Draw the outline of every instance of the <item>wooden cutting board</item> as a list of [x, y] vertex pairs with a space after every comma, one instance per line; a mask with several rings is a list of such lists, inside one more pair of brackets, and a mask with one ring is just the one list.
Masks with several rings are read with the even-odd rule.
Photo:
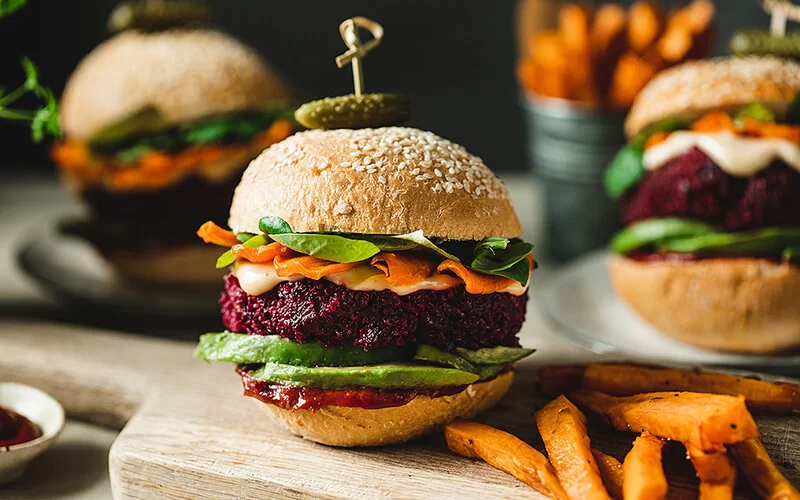
[[[448, 454], [440, 435], [409, 444], [378, 449], [336, 449], [304, 441], [271, 424], [250, 398], [243, 398], [239, 379], [230, 363], [208, 364], [192, 359], [190, 343], [103, 332], [51, 324], [0, 321], [0, 380], [24, 382], [46, 390], [64, 404], [70, 417], [122, 429], [110, 453], [110, 475], [115, 498], [255, 499], [260, 498], [542, 498], [534, 490], [486, 464]], [[554, 360], [535, 355], [520, 364], [516, 384], [501, 404], [479, 419], [513, 433], [542, 450], [532, 415], [547, 399], [535, 393], [535, 369]], [[765, 444], [772, 457], [795, 484], [800, 482], [800, 417], [759, 418]], [[670, 498], [696, 498], [696, 484], [691, 467], [677, 448], [664, 460], [670, 482]], [[590, 433], [594, 446], [622, 460], [634, 436], [591, 426]], [[751, 498], [751, 493], [742, 485], [736, 498]]]

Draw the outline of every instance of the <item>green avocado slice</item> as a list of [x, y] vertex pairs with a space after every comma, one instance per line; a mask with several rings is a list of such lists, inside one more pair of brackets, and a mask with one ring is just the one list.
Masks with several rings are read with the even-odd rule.
[[683, 237], [697, 236], [715, 232], [713, 227], [704, 223], [677, 218], [660, 218], [656, 219], [649, 219], [638, 222], [624, 229], [616, 234], [611, 241], [611, 248], [618, 253], [626, 253], [650, 245], [658, 244], [668, 239]]
[[420, 345], [417, 350], [414, 356], [414, 360], [424, 361], [452, 367], [456, 369], [473, 373], [478, 373], [478, 369], [471, 363], [457, 354], [446, 352], [429, 345]]
[[481, 365], [504, 365], [518, 361], [534, 353], [535, 349], [500, 346], [495, 347], [489, 347], [476, 350], [469, 350], [461, 348], [456, 348], [456, 353], [462, 358], [474, 364]]
[[411, 352], [406, 347], [388, 347], [367, 351], [357, 346], [346, 346], [326, 347], [319, 343], [300, 343], [274, 335], [249, 335], [225, 332], [203, 334], [194, 352], [194, 357], [208, 361], [222, 361], [246, 364], [265, 363], [274, 363], [303, 366], [359, 366], [406, 360], [411, 358]]
[[327, 389], [354, 387], [372, 387], [382, 389], [409, 389], [417, 387], [437, 387], [472, 384], [480, 378], [477, 374], [451, 368], [436, 367], [425, 365], [399, 364], [387, 364], [367, 366], [332, 367], [306, 367], [272, 363], [268, 363], [250, 372], [248, 376], [254, 379], [299, 386], [308, 386]]
[[789, 247], [800, 245], [800, 229], [792, 228], [770, 228], [761, 230], [736, 233], [713, 232], [689, 237], [671, 239], [658, 243], [659, 248], [670, 251], [685, 253], [703, 253], [712, 252], [716, 254], [733, 255], [748, 255], [769, 254], [780, 255]]

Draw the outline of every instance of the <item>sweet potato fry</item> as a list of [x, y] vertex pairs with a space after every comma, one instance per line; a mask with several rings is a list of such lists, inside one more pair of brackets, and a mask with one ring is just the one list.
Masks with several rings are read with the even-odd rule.
[[691, 51], [693, 42], [693, 37], [689, 27], [682, 24], [676, 24], [669, 27], [661, 38], [657, 41], [657, 49], [661, 58], [671, 64], [675, 64], [684, 60]]
[[600, 94], [606, 95], [610, 86], [614, 69], [626, 46], [627, 11], [618, 4], [604, 4], [597, 9], [590, 32], [590, 39], [594, 60], [595, 79]]
[[590, 51], [590, 41], [589, 36], [590, 28], [591, 14], [587, 8], [581, 5], [575, 4], [568, 4], [561, 8], [559, 12], [559, 20], [558, 25], [560, 34], [567, 50], [575, 54], [588, 54]]
[[745, 398], [741, 396], [718, 395], [687, 392], [657, 392], [624, 397], [616, 397], [593, 391], [580, 391], [569, 396], [580, 407], [607, 420], [616, 430], [638, 432], [646, 431], [660, 438], [673, 440], [708, 451], [722, 448], [724, 444], [735, 443], [759, 435], [755, 422], [745, 406]]
[[800, 499], [800, 492], [789, 482], [772, 461], [760, 440], [753, 438], [731, 445], [729, 450], [739, 469], [760, 497], [766, 499], [796, 500]]
[[480, 458], [496, 468], [510, 474], [550, 498], [568, 500], [568, 497], [561, 485], [551, 464], [543, 454], [512, 435], [489, 426], [466, 420], [457, 420], [445, 426], [445, 436], [448, 447], [453, 453], [472, 458]]
[[[684, 391], [745, 396], [748, 408], [752, 411], [779, 413], [789, 413], [800, 409], [800, 385], [787, 383], [773, 383], [757, 379], [718, 373], [710, 373], [627, 364], [608, 363], [587, 365], [582, 378], [582, 388], [618, 396], [626, 396], [641, 393], [667, 391]], [[580, 367], [570, 367], [577, 372]]]
[[656, 41], [661, 34], [664, 27], [663, 14], [659, 8], [655, 3], [647, 1], [637, 1], [629, 8], [628, 41], [631, 49], [639, 53], [643, 53], [646, 49]]
[[610, 496], [615, 500], [623, 500], [623, 470], [622, 465], [617, 459], [593, 448], [591, 450], [599, 469], [602, 480]]
[[609, 98], [612, 105], [622, 108], [626, 108], [630, 106], [640, 91], [659, 70], [660, 66], [644, 57], [640, 56], [632, 51], [627, 51], [619, 60], [613, 72], [611, 86], [609, 92]]
[[623, 461], [623, 496], [625, 500], [658, 500], [666, 498], [668, 487], [662, 464], [662, 453], [665, 442], [645, 431], [634, 440], [633, 447]]
[[539, 66], [548, 71], [556, 71], [562, 73], [566, 73], [569, 62], [568, 52], [562, 39], [560, 34], [555, 31], [541, 31], [534, 38], [531, 45], [530, 51], [533, 61]]
[[610, 499], [604, 485], [598, 467], [590, 450], [590, 440], [586, 431], [585, 417], [582, 412], [565, 397], [561, 395], [536, 412], [536, 423], [548, 454], [549, 458], [564, 489], [572, 499]]
[[585, 367], [577, 365], [554, 365], [542, 367], [538, 372], [539, 384], [539, 391], [545, 395], [554, 396], [576, 391], [582, 388]]
[[733, 498], [736, 476], [735, 466], [726, 452], [722, 451], [707, 453], [692, 447], [687, 447], [687, 454], [693, 465], [700, 480], [699, 495], [700, 500], [729, 500]]

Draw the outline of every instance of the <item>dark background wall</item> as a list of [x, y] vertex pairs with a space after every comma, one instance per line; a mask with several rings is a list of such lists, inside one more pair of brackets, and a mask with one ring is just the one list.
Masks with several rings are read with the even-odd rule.
[[[365, 60], [367, 90], [374, 91], [393, 91], [411, 96], [415, 103], [413, 125], [427, 129], [466, 145], [470, 151], [483, 157], [496, 171], [525, 169], [524, 129], [518, 103], [520, 99], [513, 70], [516, 58], [514, 0], [294, 0], [288, 1], [248, 0], [208, 0], [215, 13], [215, 25], [260, 50], [302, 95], [311, 98], [353, 92], [350, 69], [337, 69], [333, 58], [346, 49], [336, 29], [342, 19], [361, 14], [381, 22], [387, 31], [382, 45]], [[20, 55], [28, 54], [41, 68], [41, 78], [59, 94], [72, 69], [85, 54], [107, 37], [105, 21], [116, 0], [32, 0], [29, 6], [0, 23], [0, 86], [7, 89], [24, 79], [18, 62]], [[24, 164], [26, 169], [49, 169], [45, 145], [30, 145], [28, 130], [21, 126], [0, 122], [1, 169], [6, 168], [11, 176]], [[766, 26], [769, 22], [755, 0], [717, 0], [718, 53], [724, 52], [724, 45], [733, 29], [740, 26]]]

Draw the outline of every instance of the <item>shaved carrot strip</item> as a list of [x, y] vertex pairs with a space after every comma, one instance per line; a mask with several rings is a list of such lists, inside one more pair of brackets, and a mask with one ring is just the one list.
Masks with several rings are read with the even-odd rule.
[[666, 141], [670, 134], [669, 132], [665, 131], [657, 131], [650, 136], [645, 143], [644, 148], [648, 149], [665, 141]]
[[51, 156], [63, 171], [89, 182], [101, 182], [105, 180], [116, 189], [125, 190], [140, 188], [159, 188], [170, 184], [182, 178], [189, 172], [205, 164], [241, 156], [244, 162], [249, 154], [253, 156], [267, 147], [288, 137], [293, 132], [293, 125], [288, 120], [278, 119], [273, 122], [269, 128], [255, 135], [248, 144], [223, 145], [217, 144], [195, 145], [178, 152], [170, 154], [156, 151], [145, 154], [138, 161], [122, 165], [107, 159], [100, 159], [92, 157], [86, 144], [78, 141], [65, 141], [54, 144]]
[[255, 247], [247, 247], [241, 244], [237, 244], [231, 248], [232, 256], [238, 260], [244, 260], [253, 263], [271, 263], [277, 255], [286, 252], [286, 247], [276, 242], [266, 245]]
[[762, 122], [753, 119], [745, 118], [742, 122], [739, 131], [742, 135], [750, 135], [763, 138], [783, 139], [795, 143], [800, 143], [800, 127], [788, 125]]
[[281, 253], [276, 255], [273, 262], [276, 273], [279, 277], [287, 277], [299, 274], [307, 278], [317, 280], [329, 275], [350, 270], [363, 264], [359, 262], [349, 263], [339, 263], [322, 259], [312, 256], [304, 255], [294, 256]]
[[389, 252], [382, 252], [371, 259], [371, 265], [386, 274], [386, 282], [391, 285], [411, 285], [430, 277], [436, 269], [436, 264], [429, 258], [423, 255], [406, 252], [401, 253]]
[[709, 113], [692, 123], [691, 130], [695, 132], [706, 133], [712, 133], [726, 131], [735, 132], [736, 128], [734, 123], [729, 114], [725, 112], [720, 111]]
[[196, 234], [206, 243], [220, 246], [229, 247], [236, 245], [240, 243], [236, 236], [232, 231], [224, 229], [220, 227], [212, 221], [207, 221], [198, 229]]
[[[448, 259], [439, 264], [436, 271], [441, 272], [447, 271], [453, 273], [465, 282], [467, 292], [471, 294], [486, 294], [504, 291], [514, 284], [515, 280], [501, 276], [485, 274], [473, 270], [456, 261]], [[533, 258], [528, 256], [531, 268], [533, 268]]]

